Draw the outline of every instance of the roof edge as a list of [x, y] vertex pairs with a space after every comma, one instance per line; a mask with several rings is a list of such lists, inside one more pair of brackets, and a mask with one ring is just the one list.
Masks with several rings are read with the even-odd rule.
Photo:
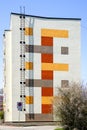
[[11, 12], [12, 15], [23, 15], [33, 17], [38, 18], [51, 19], [55, 19], [68, 20], [81, 20], [81, 18], [64, 18], [52, 17], [48, 17], [40, 16], [30, 15], [18, 13], [15, 13]]

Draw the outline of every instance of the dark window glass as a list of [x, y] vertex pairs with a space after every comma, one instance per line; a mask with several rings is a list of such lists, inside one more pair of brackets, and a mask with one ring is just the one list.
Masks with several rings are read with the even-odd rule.
[[69, 87], [69, 81], [67, 80], [61, 80], [61, 86], [62, 88], [66, 88]]
[[69, 53], [68, 47], [61, 47], [61, 54], [66, 55], [70, 54]]

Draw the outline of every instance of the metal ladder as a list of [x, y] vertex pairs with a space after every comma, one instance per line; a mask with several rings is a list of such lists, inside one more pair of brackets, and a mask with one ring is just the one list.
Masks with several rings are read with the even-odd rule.
[[26, 110], [25, 107], [25, 33], [24, 35], [25, 29], [25, 16], [26, 15], [22, 14], [20, 16], [20, 101], [21, 101], [23, 105], [23, 109], [21, 110], [25, 111]]

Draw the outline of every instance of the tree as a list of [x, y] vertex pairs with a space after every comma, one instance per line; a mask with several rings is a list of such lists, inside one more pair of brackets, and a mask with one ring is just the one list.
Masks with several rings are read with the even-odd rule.
[[74, 83], [70, 83], [70, 85], [65, 87], [66, 88], [59, 88], [58, 90], [58, 94], [54, 99], [54, 112], [55, 116], [59, 118], [61, 120], [61, 124], [63, 125], [67, 125], [69, 128], [74, 129], [72, 128], [77, 128], [81, 130], [83, 128], [84, 130], [87, 129], [87, 90], [86, 86], [82, 85], [79, 83], [72, 82]]
[[0, 119], [4, 119], [4, 112], [2, 111], [0, 111]]

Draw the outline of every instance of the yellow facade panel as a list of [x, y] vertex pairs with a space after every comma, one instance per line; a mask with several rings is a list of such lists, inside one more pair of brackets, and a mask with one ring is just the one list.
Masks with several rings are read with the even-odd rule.
[[33, 35], [33, 28], [26, 27], [25, 30], [25, 35]]
[[69, 68], [68, 64], [63, 64], [51, 63], [42, 63], [42, 70], [47, 70], [60, 71], [68, 71], [69, 69]]
[[52, 97], [42, 96], [42, 104], [52, 104], [53, 100], [53, 95]]
[[28, 70], [33, 70], [33, 63], [31, 62], [25, 62], [25, 69]]
[[68, 30], [62, 30], [48, 29], [42, 29], [41, 31], [41, 35], [44, 36], [51, 37], [64, 38], [68, 38]]
[[26, 96], [25, 101], [26, 104], [33, 104], [33, 96]]

